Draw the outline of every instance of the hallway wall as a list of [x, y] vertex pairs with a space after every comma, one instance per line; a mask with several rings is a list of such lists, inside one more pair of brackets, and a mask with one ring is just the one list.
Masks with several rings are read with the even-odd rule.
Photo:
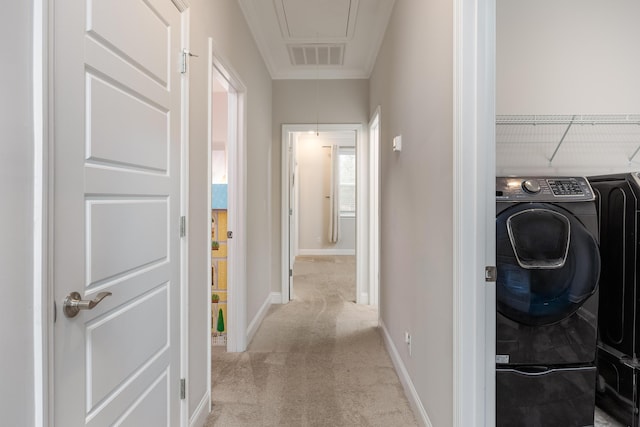
[[0, 223], [2, 227], [2, 243], [0, 247], [0, 265], [4, 306], [0, 313], [0, 335], [3, 349], [0, 353], [0, 411], [3, 426], [29, 426], [34, 424], [36, 415], [34, 385], [34, 354], [33, 333], [34, 329], [33, 228], [33, 185], [34, 157], [32, 68], [33, 64], [32, 29], [33, 2], [29, 1], [4, 2], [0, 19], [0, 53], [5, 61], [0, 73], [0, 176]]
[[[370, 82], [370, 115], [381, 105], [381, 252], [380, 275], [380, 315], [430, 421], [433, 426], [453, 426], [453, 222], [453, 7], [453, 3], [445, 0], [423, 2], [397, 0]], [[391, 143], [395, 135], [402, 135], [402, 152], [392, 152]], [[410, 355], [404, 340], [405, 330], [412, 335], [412, 351]]]
[[207, 72], [208, 38], [212, 37], [215, 52], [235, 71], [246, 87], [247, 101], [246, 170], [247, 213], [246, 236], [233, 236], [238, 239], [246, 237], [247, 251], [247, 326], [270, 296], [271, 289], [270, 278], [271, 261], [265, 248], [270, 246], [272, 239], [269, 227], [270, 185], [270, 158], [272, 91], [271, 79], [236, 1], [191, 0], [191, 12], [190, 50], [200, 57], [192, 57], [190, 63], [190, 115], [189, 192], [190, 200], [189, 247], [190, 316], [189, 323], [190, 353], [190, 377], [188, 381], [189, 412], [191, 416], [206, 390], [208, 379], [205, 374], [210, 362], [207, 358], [206, 329], [209, 322], [204, 311], [192, 309], [210, 303], [210, 286], [207, 282], [206, 269], [207, 258], [210, 254], [210, 224], [206, 221], [207, 205], [207, 195], [211, 190], [207, 177], [207, 160], [210, 155], [207, 151]]
[[272, 186], [273, 190], [272, 205], [272, 218], [271, 225], [273, 232], [271, 268], [271, 284], [273, 292], [281, 292], [281, 202], [281, 190], [282, 124], [305, 124], [318, 122], [323, 124], [344, 123], [359, 123], [363, 125], [363, 138], [367, 139], [366, 132], [368, 122], [369, 90], [368, 79], [349, 79], [342, 80], [273, 80], [272, 164]]

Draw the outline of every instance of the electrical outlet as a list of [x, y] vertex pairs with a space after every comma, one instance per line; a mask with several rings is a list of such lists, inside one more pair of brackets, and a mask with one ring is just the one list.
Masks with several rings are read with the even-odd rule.
[[413, 355], [412, 354], [411, 337], [411, 336], [408, 331], [405, 331], [405, 343], [407, 344], [408, 348], [409, 356]]

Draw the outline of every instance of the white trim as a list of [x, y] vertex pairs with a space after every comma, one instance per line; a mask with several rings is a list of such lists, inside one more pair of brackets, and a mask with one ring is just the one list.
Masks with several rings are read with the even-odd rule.
[[341, 256], [356, 255], [356, 249], [299, 249], [298, 255], [303, 256]]
[[[211, 399], [209, 394], [205, 393], [201, 399], [190, 420], [189, 421], [189, 427], [200, 427], [205, 425], [207, 419], [210, 412]], [[211, 345], [208, 346], [211, 347]]]
[[379, 321], [379, 325], [381, 329], [384, 342], [396, 371], [412, 409], [417, 418], [417, 420], [423, 427], [433, 427], [426, 410], [423, 405], [416, 389], [398, 351], [395, 346], [385, 325], [381, 318]]
[[289, 178], [292, 172], [290, 169], [290, 159], [291, 153], [289, 144], [291, 129], [289, 125], [283, 125], [281, 133], [281, 288], [282, 304], [288, 304], [290, 295], [290, 269], [292, 269], [290, 251], [290, 241], [289, 208], [290, 210]]
[[[291, 173], [289, 158], [289, 142], [291, 133], [314, 131], [318, 130], [322, 132], [333, 131], [356, 131], [356, 144], [357, 168], [365, 161], [359, 158], [363, 155], [363, 126], [359, 124], [283, 124], [281, 130], [281, 242], [281, 282], [282, 304], [288, 303], [290, 298], [289, 281], [290, 258], [289, 249], [290, 243], [289, 208], [290, 202], [289, 185]], [[357, 212], [356, 231], [356, 253], [366, 254], [366, 246], [362, 243], [367, 234], [362, 221], [366, 224], [366, 216], [361, 212], [366, 212], [366, 205], [362, 204]], [[356, 295], [362, 295], [361, 288], [365, 287], [366, 279], [365, 275], [367, 270], [366, 265], [368, 260], [366, 256], [356, 256]], [[367, 176], [360, 177], [365, 172], [361, 169], [358, 173], [356, 193], [362, 193], [361, 188], [366, 182]], [[299, 255], [303, 254], [304, 249], [300, 249]], [[357, 203], [360, 204], [360, 196]], [[361, 301], [357, 303], [367, 303]]]
[[[361, 301], [370, 301], [370, 297], [368, 292], [362, 292], [359, 296]], [[370, 302], [369, 305], [371, 305]]]
[[[189, 352], [190, 348], [189, 337], [189, 272], [189, 221], [187, 221], [185, 237], [180, 237], [180, 309], [180, 362], [180, 378], [190, 379]], [[189, 74], [187, 66], [187, 72], [180, 75], [181, 103], [181, 118], [180, 122], [181, 128], [181, 135], [180, 208], [180, 215], [189, 218], [189, 81]], [[180, 49], [189, 49], [189, 32], [190, 14], [189, 10], [184, 11], [180, 10], [181, 32]], [[189, 418], [189, 393], [187, 397], [180, 401], [180, 425], [186, 426]]]
[[[208, 43], [207, 57], [208, 61], [207, 66], [207, 150], [208, 157], [207, 164], [207, 184], [206, 188], [207, 208], [205, 229], [210, 231], [212, 222], [212, 212], [211, 214], [212, 198], [211, 190], [212, 162], [211, 154], [212, 146], [212, 111], [213, 73], [213, 41], [210, 36], [207, 41]], [[211, 346], [212, 328], [212, 322], [208, 322], [208, 327], [205, 329], [206, 333], [203, 339], [206, 343], [207, 353], [207, 369], [206, 378], [212, 378], [212, 369], [210, 361], [212, 360]], [[211, 292], [212, 274], [212, 265], [211, 256], [206, 256], [207, 262], [207, 294]], [[208, 411], [210, 413], [212, 409], [211, 397], [212, 391], [212, 385], [210, 379], [207, 383]], [[207, 297], [206, 301], [207, 311], [207, 319], [212, 319], [212, 307], [209, 299]], [[206, 246], [201, 249], [208, 255], [211, 250], [209, 239], [206, 239]]]
[[453, 195], [453, 319], [453, 426], [495, 426], [494, 360], [490, 356], [495, 348], [494, 325], [491, 321], [491, 313], [495, 313], [495, 301], [490, 298], [492, 286], [484, 282], [484, 267], [493, 257], [495, 209], [494, 191], [495, 167], [492, 158], [496, 153], [492, 131], [495, 120], [495, 54], [493, 41], [495, 33], [495, 0], [455, 0], [454, 5], [454, 64]]
[[271, 305], [273, 300], [273, 295], [269, 294], [252, 320], [249, 324], [247, 331], [247, 343], [251, 342], [262, 322], [266, 316]]
[[[496, 87], [496, 0], [480, 0], [477, 37], [479, 42], [478, 103], [478, 139], [476, 148], [481, 155], [478, 159], [479, 168], [477, 177], [481, 186], [479, 194], [484, 196], [484, 204], [481, 200], [478, 208], [480, 212], [479, 220], [476, 224], [476, 231], [481, 250], [484, 242], [484, 254], [479, 254], [478, 258], [484, 257], [484, 265], [479, 266], [484, 274], [484, 266], [496, 266], [496, 241], [495, 220], [496, 216], [495, 193], [496, 148], [495, 143]], [[481, 399], [485, 399], [480, 404], [484, 406], [484, 425], [488, 427], [496, 425], [495, 353], [496, 341], [496, 284], [483, 282], [481, 286], [484, 291], [484, 299], [477, 303], [480, 308], [479, 321], [484, 320], [485, 329], [484, 344], [484, 357], [479, 353], [478, 375], [484, 375], [484, 390], [476, 389]], [[483, 176], [485, 181], [483, 186], [482, 180]], [[481, 317], [484, 310], [484, 319]]]
[[[230, 103], [236, 114], [237, 122], [228, 128], [230, 132], [235, 132], [234, 138], [229, 138], [229, 142], [235, 140], [237, 144], [230, 143], [227, 150], [229, 167], [228, 178], [228, 230], [233, 232], [233, 239], [228, 244], [228, 284], [227, 296], [228, 311], [227, 352], [244, 352], [247, 346], [246, 289], [246, 181], [246, 146], [247, 124], [247, 88], [225, 58], [219, 54], [210, 37], [209, 44], [213, 66], [229, 84]], [[209, 138], [209, 154], [211, 151], [211, 138]], [[209, 171], [209, 189], [211, 180]], [[229, 118], [233, 117], [230, 111]], [[210, 203], [208, 208], [210, 212]]]
[[50, 222], [53, 214], [50, 210], [50, 196], [54, 193], [51, 186], [50, 147], [51, 142], [49, 117], [50, 113], [49, 104], [52, 100], [49, 81], [51, 64], [49, 60], [51, 48], [50, 0], [34, 0], [33, 5], [33, 34], [32, 45], [33, 73], [32, 77], [33, 99], [33, 137], [34, 155], [33, 210], [33, 337], [34, 354], [33, 360], [34, 426], [39, 427], [53, 425], [53, 395], [52, 391], [53, 381], [53, 326], [51, 309], [53, 302], [52, 280], [50, 280], [50, 263], [53, 252], [50, 247]]
[[181, 13], [185, 12], [190, 6], [190, 4], [189, 0], [171, 0], [178, 10]]
[[281, 292], [271, 292], [270, 296], [271, 304], [281, 304], [282, 302], [282, 297]]
[[[378, 306], [379, 300], [380, 236], [380, 164], [381, 108], [379, 105], [373, 114], [369, 124], [369, 218], [369, 249], [368, 253], [369, 259], [369, 304]], [[373, 133], [375, 126], [375, 136]]]
[[[356, 254], [361, 254], [356, 259], [356, 304], [369, 304], [368, 295], [369, 290], [368, 271], [369, 258], [368, 255], [369, 243], [368, 232], [369, 228], [368, 205], [368, 182], [369, 178], [368, 169], [368, 157], [369, 153], [368, 140], [363, 134], [363, 127], [361, 124], [356, 130], [356, 244]], [[363, 293], [368, 297], [362, 298]]]

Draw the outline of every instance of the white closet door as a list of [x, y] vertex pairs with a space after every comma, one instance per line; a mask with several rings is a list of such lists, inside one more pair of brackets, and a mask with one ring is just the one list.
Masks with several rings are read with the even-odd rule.
[[[56, 426], [180, 426], [180, 249], [179, 245], [181, 116], [180, 61], [181, 14], [170, 0], [87, 0], [79, 2], [53, 1], [54, 15], [53, 89], [54, 113], [53, 271], [57, 318], [54, 327], [54, 417]], [[112, 293], [90, 310], [82, 310], [72, 319], [63, 313], [64, 299], [74, 291], [86, 302], [105, 292]]]

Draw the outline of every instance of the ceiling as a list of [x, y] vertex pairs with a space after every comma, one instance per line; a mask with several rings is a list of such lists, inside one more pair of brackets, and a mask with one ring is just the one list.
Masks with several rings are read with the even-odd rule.
[[273, 79], [326, 79], [369, 78], [387, 26], [395, 0], [238, 0], [259, 49]]

